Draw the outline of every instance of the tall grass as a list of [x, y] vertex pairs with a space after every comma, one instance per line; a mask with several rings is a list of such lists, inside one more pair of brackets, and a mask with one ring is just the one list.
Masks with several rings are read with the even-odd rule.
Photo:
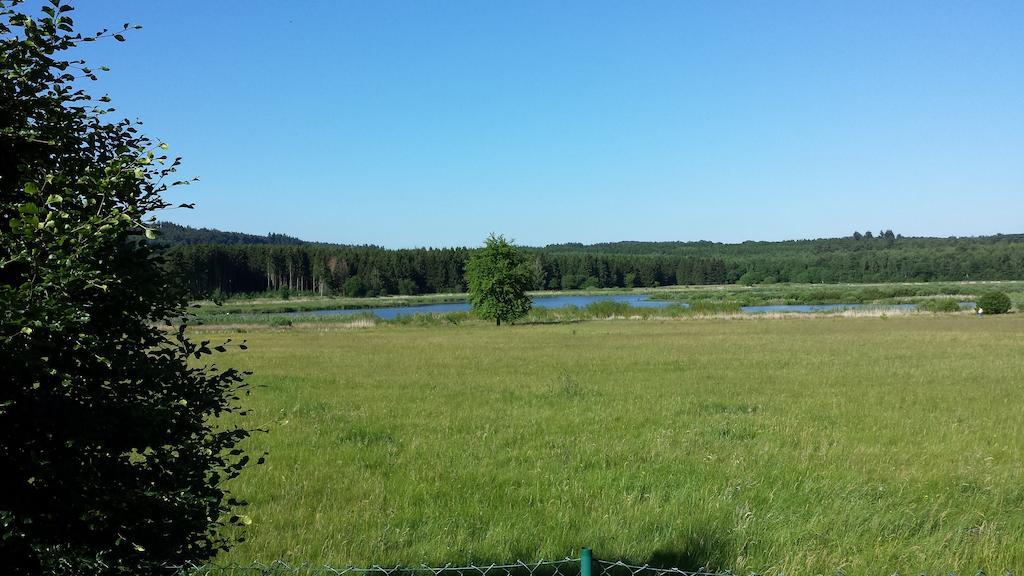
[[251, 407], [271, 432], [253, 437], [249, 449], [270, 452], [269, 461], [232, 483], [237, 496], [251, 501], [249, 540], [222, 559], [369, 565], [475, 563], [563, 557], [588, 544], [602, 557], [749, 572], [803, 574], [972, 573], [980, 568], [995, 574], [1024, 567], [1024, 423], [1019, 412], [1024, 356], [1024, 316], [915, 315], [885, 318], [819, 318], [738, 322], [697, 318], [687, 322], [594, 322], [495, 327], [478, 323], [419, 325], [378, 324], [366, 330], [251, 330], [248, 351], [227, 356], [235, 366], [254, 370]]
[[960, 302], [960, 298], [932, 298], [919, 301], [917, 304], [917, 308], [922, 311], [933, 312], [957, 312], [961, 310]]

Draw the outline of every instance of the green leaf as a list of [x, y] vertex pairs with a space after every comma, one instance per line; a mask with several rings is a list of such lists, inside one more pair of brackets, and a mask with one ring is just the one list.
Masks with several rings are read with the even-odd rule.
[[[180, 163], [162, 156], [160, 141], [143, 136], [138, 122], [107, 118], [109, 97], [93, 94], [78, 78], [96, 79], [95, 72], [109, 70], [86, 62], [74, 48], [98, 38], [125, 41], [125, 35], [104, 30], [82, 36], [71, 17], [73, 0], [0, 0], [1, 117], [16, 109], [14, 121], [0, 124], [0, 140], [10, 141], [2, 151], [4, 201], [0, 229], [0, 347], [24, 360], [0, 363], [4, 390], [0, 395], [0, 444], [21, 447], [4, 453], [3, 483], [34, 496], [19, 504], [17, 518], [0, 509], [0, 573], [16, 572], [28, 565], [70, 574], [156, 574], [170, 551], [190, 549], [198, 559], [229, 544], [214, 532], [239, 503], [225, 505], [226, 494], [219, 479], [238, 476], [237, 464], [218, 457], [245, 438], [244, 428], [222, 429], [215, 418], [221, 413], [243, 414], [235, 407], [242, 376], [217, 367], [193, 368], [186, 363], [193, 344], [185, 330], [187, 305], [171, 287], [176, 278], [156, 249], [138, 238], [156, 238], [161, 230], [146, 219], [169, 204], [161, 196], [169, 187], [155, 180], [168, 177]], [[67, 426], [61, 419], [36, 417], [65, 406], [69, 397], [82, 401], [89, 414], [89, 426]], [[91, 470], [97, 460], [124, 455], [131, 463], [108, 474], [67, 474], [68, 470]], [[134, 445], [160, 447], [147, 458], [160, 472], [140, 464]], [[81, 498], [81, 494], [113, 494], [119, 498]], [[166, 398], [182, 399], [169, 415]], [[123, 522], [126, 506], [131, 508], [130, 529]], [[125, 406], [131, 406], [133, 418], [121, 418]], [[206, 457], [182, 458], [206, 449]], [[141, 486], [142, 490], [125, 492], [124, 486]], [[177, 322], [182, 330], [163, 332]], [[22, 11], [37, 14], [35, 23]], [[59, 351], [60, 361], [48, 360]]]

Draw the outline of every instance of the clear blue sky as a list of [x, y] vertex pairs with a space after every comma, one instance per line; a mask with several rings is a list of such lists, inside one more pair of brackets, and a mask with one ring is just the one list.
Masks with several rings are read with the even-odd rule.
[[395, 247], [477, 245], [492, 230], [531, 245], [570, 241], [790, 239], [848, 235], [855, 230], [890, 228], [905, 235], [969, 235], [1024, 231], [1024, 2], [783, 2], [582, 2], [288, 1], [80, 1], [76, 19], [87, 28], [131, 22], [145, 26], [123, 43], [97, 43], [84, 53], [92, 64], [112, 67], [96, 89], [109, 93], [123, 114], [144, 119], [147, 133], [166, 140], [201, 182], [172, 198], [197, 201], [197, 210], [166, 213], [165, 220], [260, 234], [275, 231], [313, 240]]

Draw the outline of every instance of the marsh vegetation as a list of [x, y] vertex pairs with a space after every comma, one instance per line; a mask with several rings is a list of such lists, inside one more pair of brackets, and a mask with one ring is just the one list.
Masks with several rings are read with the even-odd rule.
[[[1024, 305], [1024, 282], [1001, 282], [961, 283], [872, 284], [778, 284], [766, 286], [727, 285], [690, 287], [676, 286], [654, 289], [616, 289], [532, 292], [535, 306], [522, 322], [574, 321], [614, 317], [623, 318], [684, 317], [737, 314], [752, 306], [807, 306], [842, 305], [813, 311], [820, 313], [841, 313], [851, 306], [877, 308], [876, 312], [901, 313], [916, 310], [924, 312], [956, 312], [965, 310], [964, 304], [995, 291], [1007, 292], [1014, 306]], [[338, 298], [310, 296], [288, 298], [232, 298], [222, 302], [198, 301], [195, 310], [199, 322], [205, 324], [263, 324], [284, 323], [277, 315], [289, 314], [288, 323], [346, 323], [360, 317], [376, 322], [462, 322], [473, 319], [464, 311], [469, 309], [464, 294], [440, 294], [410, 297]], [[434, 317], [412, 320], [406, 317], [417, 314]]]

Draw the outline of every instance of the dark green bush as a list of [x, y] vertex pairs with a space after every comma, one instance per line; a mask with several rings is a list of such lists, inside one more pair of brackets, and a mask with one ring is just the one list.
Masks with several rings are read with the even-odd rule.
[[985, 314], [1002, 314], [1008, 312], [1011, 307], [1011, 301], [1008, 295], [1002, 292], [992, 291], [981, 295], [977, 301], [977, 308]]
[[359, 276], [351, 276], [344, 282], [342, 290], [343, 294], [348, 297], [360, 297], [366, 295], [366, 287]]
[[737, 281], [737, 283], [742, 285], [749, 286], [759, 283], [761, 281], [762, 277], [751, 271], [748, 271], [741, 276]]
[[169, 573], [167, 565], [202, 563], [228, 548], [250, 520], [239, 513], [243, 503], [228, 493], [224, 484], [237, 476], [250, 460], [239, 446], [250, 435], [239, 400], [247, 391], [242, 372], [216, 368], [208, 357], [227, 350], [227, 342], [193, 341], [187, 327], [187, 300], [179, 279], [169, 272], [165, 250], [145, 240], [159, 237], [152, 217], [173, 206], [163, 197], [175, 184], [179, 160], [165, 155], [166, 144], [140, 135], [137, 123], [111, 116], [104, 97], [91, 97], [86, 89], [100, 69], [84, 65], [80, 45], [99, 39], [125, 40], [121, 33], [76, 33], [69, 4], [59, 1], [22, 3], [0, 0], [0, 331], [0, 571], [11, 576], [60, 575], [120, 576]]

